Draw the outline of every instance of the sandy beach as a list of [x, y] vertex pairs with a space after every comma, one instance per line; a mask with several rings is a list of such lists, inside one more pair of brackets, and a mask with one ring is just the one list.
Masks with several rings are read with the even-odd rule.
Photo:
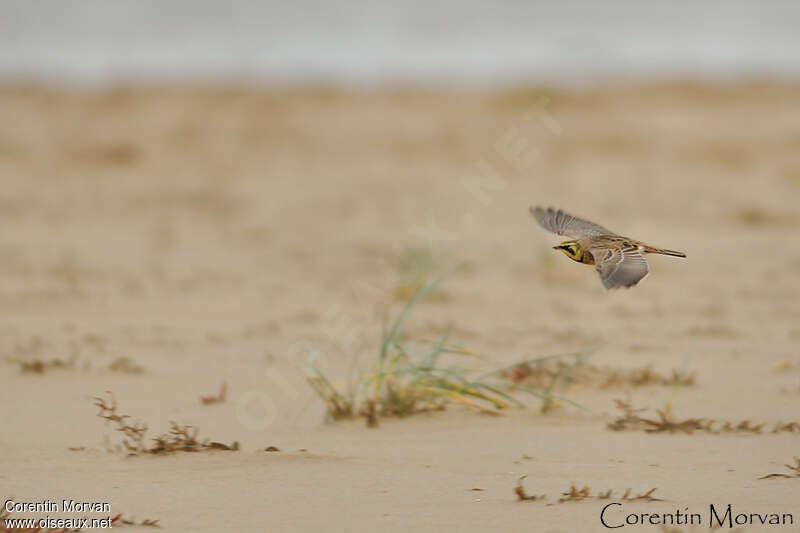
[[[800, 86], [760, 82], [725, 85], [662, 82], [588, 89], [464, 90], [204, 87], [77, 89], [6, 85], [0, 89], [0, 407], [0, 500], [107, 502], [111, 513], [67, 513], [63, 516], [121, 516], [149, 532], [142, 520], [156, 520], [165, 531], [539, 531], [556, 533], [605, 531], [600, 513], [610, 502], [609, 522], [621, 523], [629, 513], [701, 513], [702, 527], [679, 526], [677, 531], [707, 530], [710, 505], [740, 513], [793, 514], [793, 525], [743, 524], [744, 531], [792, 530], [800, 526], [799, 479], [764, 475], [784, 473], [800, 452], [799, 431], [772, 429], [800, 420]], [[460, 264], [412, 313], [405, 333], [411, 338], [434, 339], [451, 327], [451, 341], [482, 357], [449, 356], [446, 363], [492, 370], [546, 355], [591, 351], [589, 372], [558, 393], [569, 399], [542, 414], [538, 397], [515, 394], [527, 408], [508, 408], [495, 417], [453, 402], [444, 410], [394, 419], [325, 421], [325, 406], [306, 381], [311, 353], [333, 384], [344, 385], [373, 366], [387, 319], [397, 315], [420, 279], [427, 280]], [[527, 211], [530, 205], [558, 206], [626, 235], [687, 253], [687, 260], [650, 255], [651, 275], [634, 289], [605, 292], [593, 268], [576, 264], [552, 248], [560, 239], [540, 229]], [[146, 443], [175, 423], [196, 427], [200, 438], [240, 448], [127, 456], [114, 425], [99, 418], [92, 399], [112, 391], [121, 412], [148, 424]], [[614, 400], [626, 401], [650, 420], [665, 408], [671, 421], [714, 420], [711, 430], [644, 431], [650, 425], [615, 432], [607, 426], [620, 416]], [[644, 370], [688, 380], [682, 384], [630, 376]], [[514, 490], [521, 475], [527, 493], [547, 498], [520, 502]], [[204, 401], [225, 385], [224, 401]], [[560, 502], [572, 487], [590, 491]], [[654, 488], [657, 500], [632, 499]], [[660, 531], [660, 525], [639, 525], [637, 530]], [[10, 513], [35, 518], [58, 513]]]

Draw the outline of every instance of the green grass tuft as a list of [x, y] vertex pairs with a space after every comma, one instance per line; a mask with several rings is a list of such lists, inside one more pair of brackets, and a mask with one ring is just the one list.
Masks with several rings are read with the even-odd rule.
[[567, 382], [572, 368], [583, 363], [584, 358], [577, 356], [574, 365], [568, 365], [541, 390], [513, 383], [504, 377], [506, 369], [481, 372], [477, 369], [444, 364], [445, 356], [480, 358], [476, 353], [450, 342], [450, 329], [434, 341], [409, 341], [404, 334], [404, 327], [411, 313], [427, 295], [434, 291], [450, 271], [417, 290], [384, 333], [372, 371], [368, 375], [349, 383], [344, 391], [334, 386], [316, 364], [317, 354], [312, 354], [307, 379], [310, 385], [326, 405], [327, 418], [337, 421], [364, 415], [369, 425], [375, 425], [380, 417], [403, 417], [418, 413], [441, 410], [451, 403], [464, 405], [489, 414], [497, 414], [510, 406], [525, 407], [511, 393], [519, 391], [529, 393], [541, 399], [543, 412], [552, 409], [561, 400], [571, 403], [556, 392]]

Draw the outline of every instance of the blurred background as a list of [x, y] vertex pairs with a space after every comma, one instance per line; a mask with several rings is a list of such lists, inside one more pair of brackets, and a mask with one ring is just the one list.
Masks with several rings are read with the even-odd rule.
[[[344, 313], [356, 324], [450, 263], [469, 262], [473, 278], [461, 280], [476, 302], [517, 303], [515, 331], [532, 332], [532, 301], [545, 301], [550, 312], [535, 318], [541, 335], [502, 336], [472, 331], [476, 344], [519, 348], [576, 343], [606, 335], [608, 324], [583, 325], [580, 334], [563, 332], [560, 314], [577, 317], [605, 309], [602, 299], [580, 307], [563, 302], [599, 286], [595, 273], [564, 262], [528, 215], [529, 204], [552, 204], [666, 247], [701, 253], [702, 262], [690, 270], [674, 261], [656, 261], [664, 273], [642, 287], [658, 305], [676, 296], [669, 281], [704, 291], [691, 293], [702, 310], [715, 290], [721, 303], [737, 296], [719, 271], [738, 279], [737, 292], [784, 294], [795, 287], [770, 258], [783, 232], [798, 222], [796, 195], [800, 182], [799, 39], [800, 4], [790, 1], [714, 1], [691, 5], [626, 1], [386, 2], [262, 2], [91, 0], [76, 3], [0, 0], [0, 241], [2, 284], [9, 312], [49, 313], [60, 306], [151, 309], [169, 323], [191, 308], [195, 317], [226, 316], [236, 328], [247, 316], [265, 313], [284, 328], [273, 337], [275, 353], [310, 335], [340, 346], [339, 331], [318, 335], [319, 324]], [[790, 273], [800, 262], [791, 245], [781, 244]], [[745, 239], [750, 253], [732, 262], [730, 252]], [[475, 312], [473, 328], [497, 328]], [[266, 311], [263, 301], [282, 302]]]
[[692, 4], [621, 1], [482, 1], [382, 2], [355, 0], [335, 4], [305, 0], [293, 3], [201, 0], [171, 0], [163, 2], [142, 2], [134, 0], [88, 0], [80, 2], [1, 0], [0, 9], [0, 75], [8, 79], [28, 79], [85, 83], [135, 81], [246, 80], [270, 83], [419, 83], [499, 85], [510, 83], [579, 83], [626, 78], [695, 77], [726, 80], [754, 76], [785, 78], [797, 75], [800, 64], [800, 40], [797, 36], [800, 6], [791, 0], [743, 1], [715, 0]]

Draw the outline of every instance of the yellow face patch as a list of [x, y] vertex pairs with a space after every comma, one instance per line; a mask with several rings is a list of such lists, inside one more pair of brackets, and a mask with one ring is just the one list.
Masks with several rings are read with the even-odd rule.
[[583, 258], [583, 252], [582, 248], [578, 242], [574, 241], [566, 241], [555, 247], [554, 248], [562, 251], [569, 257], [575, 261], [582, 262]]

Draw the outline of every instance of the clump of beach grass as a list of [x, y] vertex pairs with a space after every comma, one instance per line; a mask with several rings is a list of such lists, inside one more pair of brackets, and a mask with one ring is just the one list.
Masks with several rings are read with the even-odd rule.
[[447, 274], [417, 290], [389, 327], [385, 328], [372, 370], [369, 374], [346, 384], [344, 388], [336, 387], [316, 364], [317, 354], [312, 354], [307, 379], [310, 385], [326, 405], [326, 416], [333, 421], [363, 416], [371, 427], [382, 417], [404, 417], [418, 413], [443, 410], [450, 404], [460, 404], [487, 414], [497, 414], [511, 406], [524, 407], [523, 403], [511, 395], [516, 391], [523, 391], [542, 398], [543, 411], [553, 408], [561, 397], [556, 392], [557, 386], [567, 372], [554, 376], [543, 390], [537, 390], [518, 384], [511, 383], [502, 377], [506, 369], [483, 372], [476, 368], [444, 364], [445, 355], [480, 359], [479, 355], [463, 347], [450, 342], [451, 327], [435, 341], [413, 341], [406, 338], [404, 327], [410, 314], [428, 294], [435, 290]]

